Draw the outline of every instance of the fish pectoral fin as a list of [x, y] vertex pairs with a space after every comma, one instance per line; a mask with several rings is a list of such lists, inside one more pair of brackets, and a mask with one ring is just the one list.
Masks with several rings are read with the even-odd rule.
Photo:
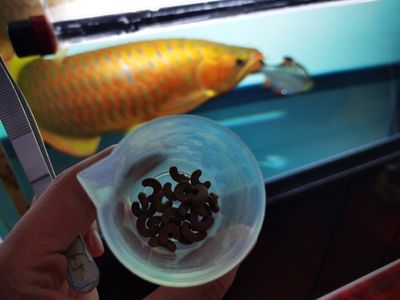
[[217, 94], [216, 92], [210, 89], [202, 89], [190, 93], [187, 95], [180, 95], [171, 100], [167, 103], [161, 107], [160, 115], [165, 115], [178, 114], [185, 113], [198, 107], [205, 102], [211, 98], [215, 97]]
[[134, 125], [133, 125], [126, 130], [125, 133], [128, 134], [131, 132], [132, 132], [141, 126], [143, 123], [139, 123]]
[[271, 88], [271, 83], [268, 77], [266, 77], [264, 81], [264, 87], [268, 89], [269, 88]]
[[88, 156], [95, 153], [100, 143], [101, 138], [100, 136], [92, 137], [74, 137], [56, 134], [42, 129], [40, 129], [41, 134], [43, 138], [47, 143], [55, 148], [55, 149], [73, 156], [81, 157]]

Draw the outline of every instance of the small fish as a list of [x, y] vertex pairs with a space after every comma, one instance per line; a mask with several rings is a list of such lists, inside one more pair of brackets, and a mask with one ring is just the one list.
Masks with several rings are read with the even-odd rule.
[[76, 156], [86, 156], [95, 152], [100, 142], [101, 135], [112, 132], [125, 131], [145, 121], [161, 116], [188, 112], [214, 97], [232, 89], [248, 74], [261, 71], [264, 66], [262, 53], [254, 49], [227, 45], [203, 40], [183, 39], [168, 39], [164, 40], [143, 41], [84, 53], [75, 56], [65, 57], [62, 61], [41, 59], [34, 60], [23, 67], [18, 78], [18, 83], [32, 109], [44, 140], [58, 150]]
[[314, 86], [313, 82], [310, 78], [306, 69], [300, 64], [291, 58], [286, 56], [281, 64], [274, 66], [265, 66], [263, 70], [266, 76], [265, 86], [272, 89], [276, 93], [282, 95], [291, 95], [308, 91]]

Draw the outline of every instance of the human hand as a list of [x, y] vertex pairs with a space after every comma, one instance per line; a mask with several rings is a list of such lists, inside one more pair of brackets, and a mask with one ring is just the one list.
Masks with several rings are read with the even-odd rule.
[[[59, 300], [99, 300], [98, 294], [96, 289], [87, 294], [79, 294], [70, 288], [66, 279], [67, 267], [66, 251], [79, 234], [83, 235], [89, 250], [94, 257], [101, 255], [104, 251], [101, 240], [93, 226], [96, 214], [94, 206], [76, 179], [77, 173], [110, 153], [111, 147], [103, 151], [65, 171], [56, 178], [48, 188], [23, 217], [0, 246], [0, 299]], [[238, 266], [224, 276], [212, 282], [199, 286], [187, 288], [178, 288], [160, 287], [148, 296], [145, 300], [170, 299], [214, 300], [222, 298], [234, 280]]]
[[100, 238], [92, 225], [95, 221], [96, 211], [90, 200], [76, 179], [77, 173], [110, 153], [113, 149], [109, 148], [103, 151], [65, 171], [56, 178], [22, 218], [0, 246], [0, 299], [61, 300], [73, 299], [86, 300], [93, 300], [98, 299], [97, 289], [87, 294], [79, 294], [70, 288], [66, 279], [67, 269], [67, 260], [65, 254], [69, 246], [76, 238], [78, 234], [84, 235], [88, 248], [93, 256], [100, 256], [104, 250]]

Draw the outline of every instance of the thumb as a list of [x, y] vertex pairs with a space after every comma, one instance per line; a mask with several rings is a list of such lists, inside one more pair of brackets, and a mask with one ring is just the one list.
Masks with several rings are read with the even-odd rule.
[[13, 239], [19, 236], [23, 239], [24, 244], [33, 244], [39, 241], [50, 244], [53, 249], [44, 249], [47, 253], [52, 252], [65, 252], [71, 243], [79, 233], [82, 235], [88, 231], [96, 216], [95, 208], [76, 178], [77, 173], [108, 155], [112, 150], [112, 148], [108, 148], [81, 162], [67, 170], [55, 178], [44, 193], [38, 198], [36, 202], [15, 227], [7, 239]]

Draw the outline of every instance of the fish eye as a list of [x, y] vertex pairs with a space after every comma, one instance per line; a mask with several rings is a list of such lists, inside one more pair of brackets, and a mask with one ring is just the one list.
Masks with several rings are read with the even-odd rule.
[[245, 65], [245, 60], [243, 59], [237, 58], [236, 61], [236, 65], [239, 67], [241, 67]]

